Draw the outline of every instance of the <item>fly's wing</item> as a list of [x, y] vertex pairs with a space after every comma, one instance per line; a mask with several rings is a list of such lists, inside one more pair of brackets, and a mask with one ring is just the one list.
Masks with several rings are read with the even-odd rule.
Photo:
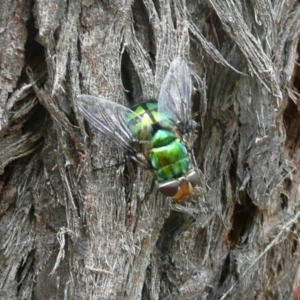
[[193, 131], [193, 125], [191, 107], [191, 96], [192, 90], [190, 69], [182, 58], [176, 57], [172, 62], [166, 76], [163, 81], [160, 91], [158, 99], [158, 112], [161, 114], [167, 114], [172, 121], [176, 124], [181, 134], [183, 134], [189, 131]]
[[[78, 100], [78, 106], [84, 118], [99, 131], [113, 141], [129, 151], [133, 155], [140, 151], [133, 146], [137, 144], [138, 136], [142, 129], [141, 127], [142, 122], [141, 117], [128, 108], [114, 102], [108, 100], [103, 97], [97, 97], [86, 95], [79, 95]], [[130, 120], [130, 127], [129, 129], [128, 120]], [[149, 129], [148, 128], [143, 128], [144, 131]]]

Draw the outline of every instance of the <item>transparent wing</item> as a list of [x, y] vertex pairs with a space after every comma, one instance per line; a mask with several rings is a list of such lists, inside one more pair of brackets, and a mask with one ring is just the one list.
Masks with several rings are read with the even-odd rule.
[[[138, 133], [140, 132], [141, 118], [131, 110], [129, 108], [108, 100], [103, 97], [97, 97], [86, 95], [79, 95], [78, 100], [78, 106], [84, 118], [92, 125], [103, 134], [132, 153], [132, 151], [137, 152], [133, 146], [134, 141], [138, 140]], [[134, 127], [134, 131], [129, 129]], [[130, 128], [128, 124], [130, 119]]]
[[165, 78], [162, 84], [159, 95], [158, 100], [158, 109], [159, 113], [163, 113], [168, 114], [182, 132], [183, 134], [187, 130], [192, 130], [193, 126], [192, 116], [191, 109], [191, 96], [192, 90], [190, 69], [182, 58], [176, 57], [172, 62]]

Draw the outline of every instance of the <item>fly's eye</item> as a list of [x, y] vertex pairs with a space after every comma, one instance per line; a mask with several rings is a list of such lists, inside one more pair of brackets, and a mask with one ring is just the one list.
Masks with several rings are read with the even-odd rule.
[[179, 183], [176, 181], [172, 181], [164, 183], [158, 187], [159, 191], [164, 195], [170, 197], [174, 196], [177, 192], [178, 191]]
[[194, 186], [197, 184], [198, 180], [198, 176], [196, 172], [194, 171], [191, 172], [191, 173], [187, 175], [187, 178], [190, 183], [191, 183], [192, 187], [196, 187]]

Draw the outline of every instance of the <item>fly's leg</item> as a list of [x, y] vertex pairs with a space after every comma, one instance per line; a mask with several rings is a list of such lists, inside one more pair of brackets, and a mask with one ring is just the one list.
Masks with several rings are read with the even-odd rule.
[[126, 213], [125, 224], [127, 228], [131, 227], [133, 221], [133, 217], [131, 209], [132, 205], [133, 183], [135, 179], [137, 170], [137, 165], [132, 160], [128, 160], [125, 164], [124, 173], [124, 181], [125, 179], [124, 185], [125, 189], [126, 209]]
[[[153, 193], [155, 186], [155, 181], [153, 178], [151, 184], [149, 191], [145, 193], [144, 200], [147, 200], [152, 193]], [[156, 191], [156, 195], [157, 197], [158, 190]]]

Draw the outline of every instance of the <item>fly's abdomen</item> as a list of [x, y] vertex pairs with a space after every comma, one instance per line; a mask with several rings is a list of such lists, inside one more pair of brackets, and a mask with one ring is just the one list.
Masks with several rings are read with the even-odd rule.
[[152, 139], [152, 149], [150, 155], [150, 159], [152, 166], [154, 170], [153, 171], [156, 177], [158, 182], [162, 182], [171, 179], [177, 178], [183, 174], [188, 170], [189, 166], [189, 160], [188, 156], [187, 151], [183, 143], [179, 140], [176, 137], [173, 133], [166, 130], [158, 130], [155, 134]]

